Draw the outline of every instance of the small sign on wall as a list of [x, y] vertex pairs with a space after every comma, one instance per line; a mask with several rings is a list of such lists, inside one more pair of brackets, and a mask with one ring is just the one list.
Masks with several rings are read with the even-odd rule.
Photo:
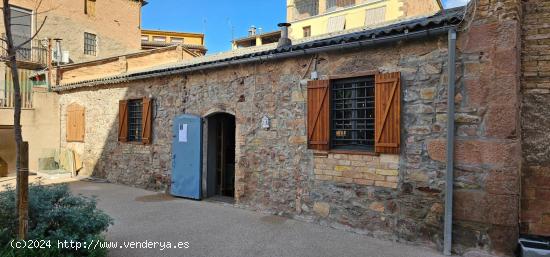
[[263, 129], [268, 130], [270, 129], [270, 121], [269, 117], [265, 116], [263, 116], [261, 122], [261, 126]]
[[179, 142], [188, 142], [187, 134], [188, 132], [188, 124], [180, 124], [179, 129]]

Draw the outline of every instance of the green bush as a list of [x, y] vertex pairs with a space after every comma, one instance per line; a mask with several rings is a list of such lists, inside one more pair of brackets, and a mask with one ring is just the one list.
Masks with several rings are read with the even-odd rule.
[[90, 242], [94, 240], [104, 240], [101, 235], [112, 223], [112, 219], [102, 211], [96, 208], [96, 199], [72, 195], [67, 185], [44, 186], [40, 185], [31, 185], [29, 189], [29, 218], [28, 239], [37, 240], [45, 240], [51, 242], [51, 246], [46, 249], [14, 249], [8, 244], [16, 237], [17, 229], [17, 219], [15, 215], [15, 190], [11, 187], [0, 193], [0, 256], [47, 256], [84, 257], [100, 257], [106, 255], [106, 249], [86, 249], [82, 248], [77, 251], [73, 249], [58, 249], [58, 241]]

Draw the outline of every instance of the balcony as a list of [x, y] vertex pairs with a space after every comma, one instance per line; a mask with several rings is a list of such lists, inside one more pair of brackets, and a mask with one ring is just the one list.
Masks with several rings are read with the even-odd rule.
[[367, 2], [369, 1], [351, 0], [327, 0], [326, 3], [326, 11], [328, 12], [337, 10], [345, 8], [352, 7], [363, 2]]
[[383, 1], [381, 0], [295, 0], [293, 9], [291, 10], [292, 14], [291, 16], [292, 18], [290, 22], [298, 20], [305, 19], [315, 16], [354, 7], [359, 5], [373, 3]]
[[[22, 67], [20, 68], [27, 68], [32, 69], [45, 68], [47, 65], [48, 55], [47, 57], [48, 50], [41, 40], [33, 39], [17, 51], [16, 58], [19, 63]], [[7, 51], [7, 43], [4, 41], [0, 41], [0, 59], [3, 61], [7, 61], [9, 57]], [[13, 35], [13, 40], [15, 44], [21, 44], [28, 40], [28, 37]], [[1, 34], [2, 39], [6, 39], [6, 34]]]

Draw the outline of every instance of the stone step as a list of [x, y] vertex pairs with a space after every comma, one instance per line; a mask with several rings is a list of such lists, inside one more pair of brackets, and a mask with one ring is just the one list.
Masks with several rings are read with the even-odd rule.
[[68, 172], [64, 170], [43, 170], [36, 172], [36, 174], [38, 177], [42, 177], [44, 179], [62, 179], [71, 178], [72, 176], [71, 172]]

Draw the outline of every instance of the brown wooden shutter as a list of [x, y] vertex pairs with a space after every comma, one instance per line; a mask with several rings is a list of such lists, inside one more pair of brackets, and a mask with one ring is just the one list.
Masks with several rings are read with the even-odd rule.
[[66, 140], [67, 142], [71, 142], [74, 141], [75, 137], [76, 125], [75, 121], [74, 116], [75, 111], [71, 108], [73, 106], [69, 106], [67, 109], [66, 131]]
[[148, 98], [143, 98], [142, 127], [142, 140], [143, 144], [151, 144], [152, 140], [152, 99]]
[[85, 130], [85, 108], [75, 103], [73, 103], [67, 107], [66, 138], [67, 142], [84, 142]]
[[84, 142], [85, 130], [85, 108], [83, 107], [76, 112], [77, 123], [76, 128], [77, 126], [77, 132], [76, 136], [77, 138], [80, 142]]
[[398, 154], [400, 146], [400, 104], [401, 100], [400, 81], [400, 72], [394, 72], [396, 73], [375, 74], [375, 151], [379, 153], [387, 153]]
[[85, 0], [86, 4], [85, 9], [85, 13], [89, 15], [90, 16], [94, 17], [96, 12], [96, 0]]
[[317, 80], [308, 82], [307, 107], [307, 114], [308, 148], [316, 150], [329, 150], [330, 146], [330, 119], [329, 121], [330, 113], [330, 80]]
[[120, 100], [119, 103], [119, 122], [118, 141], [121, 142], [127, 142], [128, 138], [128, 101], [126, 100]]

